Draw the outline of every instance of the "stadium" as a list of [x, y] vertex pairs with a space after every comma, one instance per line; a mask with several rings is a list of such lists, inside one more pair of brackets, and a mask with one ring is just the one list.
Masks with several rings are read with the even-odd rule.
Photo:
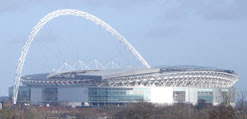
[[[215, 105], [219, 104], [224, 100], [220, 98], [223, 92], [229, 92], [232, 88], [234, 84], [238, 79], [238, 78], [235, 72], [231, 70], [227, 70], [196, 66], [167, 66], [165, 67], [132, 69], [127, 69], [93, 70], [80, 70], [63, 72], [36, 74], [23, 76], [21, 81], [24, 85], [20, 87], [17, 102], [21, 102], [30, 103], [35, 105], [50, 104], [62, 104], [72, 106], [86, 106], [109, 105], [119, 105], [138, 102], [142, 101], [160, 104], [189, 103], [193, 104], [206, 103]], [[10, 88], [10, 97], [12, 94], [12, 88]]]
[[[215, 105], [219, 104], [224, 101], [223, 95], [234, 91], [233, 85], [238, 80], [238, 76], [234, 71], [215, 68], [196, 66], [173, 66], [151, 67], [148, 63], [134, 47], [118, 32], [102, 20], [93, 15], [83, 11], [70, 9], [60, 9], [52, 12], [40, 19], [38, 23], [34, 26], [25, 43], [21, 52], [18, 62], [15, 79], [13, 87], [9, 88], [9, 97], [12, 97], [13, 104], [20, 103], [28, 103], [34, 105], [45, 105], [50, 104], [54, 105], [59, 104], [71, 106], [88, 106], [111, 105], [120, 105], [139, 102], [148, 102], [160, 104], [188, 103], [192, 104], [205, 103]], [[43, 26], [51, 20], [61, 16], [66, 16], [68, 15], [76, 16], [83, 18], [92, 22], [99, 26], [108, 32], [126, 48], [145, 68], [132, 68], [100, 70], [82, 70], [62, 71], [47, 73], [27, 75], [25, 76], [22, 74], [25, 61], [31, 44]]]

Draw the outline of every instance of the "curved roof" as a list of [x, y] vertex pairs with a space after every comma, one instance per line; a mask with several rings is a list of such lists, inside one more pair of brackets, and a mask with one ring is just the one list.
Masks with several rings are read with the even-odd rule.
[[177, 71], [211, 71], [224, 72], [228, 73], [237, 74], [232, 70], [228, 70], [212, 67], [207, 67], [192, 65], [177, 65], [175, 66], [164, 66], [160, 67], [161, 71], [162, 72]]
[[189, 65], [183, 65], [179, 66], [164, 66], [157, 68], [152, 68], [126, 69], [104, 70], [82, 70], [72, 71], [53, 73], [48, 73], [29, 75], [22, 77], [22, 83], [25, 85], [35, 86], [36, 85], [69, 85], [98, 86], [141, 86], [139, 85], [148, 86], [163, 86], [167, 87], [171, 86], [180, 87], [188, 86], [195, 87], [231, 87], [238, 79], [238, 78], [235, 72], [231, 70], [227, 70], [215, 68], [197, 66]]

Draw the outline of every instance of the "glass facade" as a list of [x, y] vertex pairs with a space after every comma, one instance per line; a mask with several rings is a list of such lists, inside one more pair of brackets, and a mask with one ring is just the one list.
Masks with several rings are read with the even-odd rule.
[[150, 101], [150, 89], [146, 88], [89, 88], [88, 90], [88, 94], [89, 102], [94, 104], [107, 103], [126, 103], [130, 102], [145, 101]]
[[213, 92], [211, 91], [198, 91], [197, 94], [198, 98], [197, 96], [197, 102], [200, 103], [213, 103]]
[[185, 91], [173, 91], [173, 101], [177, 103], [180, 103], [185, 102]]
[[30, 100], [30, 88], [24, 87], [23, 87], [19, 89], [18, 96], [18, 101], [25, 102], [29, 102]]
[[43, 88], [42, 91], [42, 101], [45, 102], [57, 102], [58, 98], [58, 92], [57, 88]]
[[[57, 104], [61, 101], [65, 100], [69, 102], [76, 102], [80, 103], [85, 102], [91, 105], [119, 104], [123, 104], [127, 103], [143, 101], [145, 102], [162, 103], [181, 103], [190, 102], [194, 104], [199, 103], [215, 104], [219, 104], [225, 101], [229, 101], [234, 104], [234, 98], [236, 94], [235, 89], [223, 89], [201, 88], [188, 89], [186, 88], [167, 88], [145, 87], [89, 87], [79, 88], [74, 88], [70, 89], [68, 86], [68, 91], [57, 89], [61, 87], [44, 87], [32, 88], [24, 86], [21, 86], [19, 89], [18, 97], [17, 101], [21, 103], [24, 102], [40, 102], [46, 104], [46, 103], [53, 104]], [[9, 97], [11, 100], [13, 93], [13, 87], [9, 87]], [[66, 98], [73, 92], [74, 97]], [[229, 100], [225, 100], [224, 96], [230, 96]]]
[[[30, 102], [30, 97], [31, 91], [29, 87], [21, 86], [20, 85], [19, 89], [17, 101], [20, 102]], [[10, 88], [9, 89], [9, 95], [11, 99], [13, 95], [13, 87], [12, 87]]]

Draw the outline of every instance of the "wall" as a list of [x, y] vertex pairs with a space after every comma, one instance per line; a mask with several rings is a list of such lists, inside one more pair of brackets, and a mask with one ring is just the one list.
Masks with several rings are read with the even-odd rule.
[[164, 103], [162, 104], [166, 103], [171, 104], [173, 103], [173, 90], [172, 88], [164, 87], [155, 87], [151, 88], [151, 102], [156, 103], [162, 103], [160, 104]]
[[72, 87], [66, 87], [62, 88], [58, 88], [58, 101], [65, 102], [87, 102], [88, 100], [88, 89], [86, 88], [81, 88], [77, 87], [79, 88], [74, 87], [76, 88]]
[[31, 104], [38, 105], [38, 104], [42, 104], [42, 88], [31, 88]]

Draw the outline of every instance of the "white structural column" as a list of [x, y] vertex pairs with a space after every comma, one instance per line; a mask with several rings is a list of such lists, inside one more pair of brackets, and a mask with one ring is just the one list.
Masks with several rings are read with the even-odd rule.
[[13, 97], [13, 103], [16, 104], [18, 94], [19, 86], [19, 85], [21, 78], [23, 67], [26, 57], [27, 54], [32, 42], [40, 30], [46, 23], [55, 18], [61, 16], [69, 15], [78, 16], [86, 19], [91, 21], [105, 29], [106, 31], [110, 33], [118, 40], [124, 45], [125, 45], [128, 50], [145, 66], [148, 68], [150, 68], [150, 66], [145, 60], [131, 44], [119, 33], [109, 25], [100, 19], [90, 14], [79, 10], [67, 9], [60, 9], [62, 10], [57, 10], [50, 13], [42, 18], [36, 25], [33, 29], [26, 41], [21, 53], [21, 56], [19, 57], [15, 80], [14, 84]]

